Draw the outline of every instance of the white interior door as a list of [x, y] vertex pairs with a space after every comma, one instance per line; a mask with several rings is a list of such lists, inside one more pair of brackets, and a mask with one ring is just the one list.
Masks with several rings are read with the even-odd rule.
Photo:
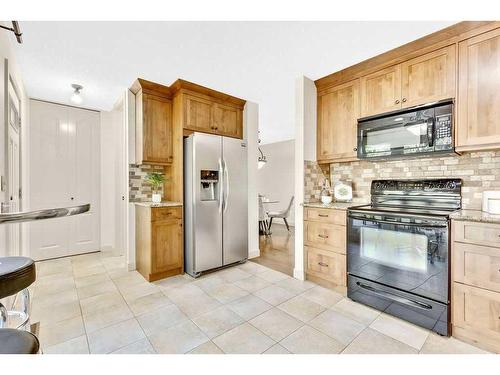
[[[8, 138], [7, 142], [8, 174], [8, 212], [16, 212], [21, 209], [20, 198], [21, 200], [20, 179], [20, 134], [21, 130], [20, 109], [20, 100], [12, 84], [9, 79], [8, 98]], [[21, 224], [10, 224], [8, 227], [8, 238], [7, 245], [9, 256], [15, 256], [20, 255]]]
[[126, 217], [127, 213], [128, 178], [127, 147], [126, 116], [124, 103], [125, 97], [115, 108], [113, 112], [113, 130], [116, 136], [115, 175], [116, 186], [115, 203], [115, 239], [114, 243], [115, 251], [120, 254], [125, 254], [126, 247], [127, 227], [127, 222]]
[[48, 259], [99, 250], [99, 177], [99, 116], [97, 112], [79, 109], [61, 105], [32, 100], [30, 113], [31, 123], [30, 152], [31, 172], [30, 178], [31, 208], [36, 209], [71, 206], [86, 203], [91, 203], [91, 212], [73, 217], [47, 220], [31, 223], [30, 240], [31, 257], [36, 260]]

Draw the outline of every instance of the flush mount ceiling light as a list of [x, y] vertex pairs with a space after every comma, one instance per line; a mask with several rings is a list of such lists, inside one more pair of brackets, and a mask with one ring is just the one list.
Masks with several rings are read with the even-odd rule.
[[78, 84], [72, 84], [71, 86], [74, 90], [74, 92], [70, 99], [74, 104], [81, 104], [83, 100], [81, 95], [81, 91], [83, 88], [84, 87]]

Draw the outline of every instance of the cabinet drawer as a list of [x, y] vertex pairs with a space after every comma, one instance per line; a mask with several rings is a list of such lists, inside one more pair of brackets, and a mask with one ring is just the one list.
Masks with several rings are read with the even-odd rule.
[[340, 225], [346, 225], [346, 211], [342, 210], [327, 209], [315, 208], [305, 208], [304, 220], [311, 221], [320, 221], [326, 223], [330, 223]]
[[490, 291], [470, 286], [454, 283], [453, 288], [453, 331], [455, 336], [471, 341], [480, 346], [493, 351], [500, 352], [500, 293]]
[[346, 227], [344, 226], [319, 222], [309, 222], [305, 221], [305, 231], [304, 235], [305, 239], [305, 244], [320, 248], [337, 252], [344, 254], [346, 253]]
[[500, 247], [500, 225], [484, 223], [460, 221], [454, 221], [453, 224], [454, 241], [470, 243], [489, 246]]
[[454, 280], [466, 284], [480, 287], [500, 292], [500, 249], [456, 242], [453, 245], [453, 274]]
[[155, 207], [157, 208], [152, 208], [152, 221], [168, 220], [173, 219], [182, 219], [182, 208], [180, 207]]
[[344, 255], [330, 252], [319, 249], [308, 247], [304, 247], [307, 255], [307, 266], [306, 264], [307, 273], [334, 283], [341, 286], [346, 286], [346, 256]]

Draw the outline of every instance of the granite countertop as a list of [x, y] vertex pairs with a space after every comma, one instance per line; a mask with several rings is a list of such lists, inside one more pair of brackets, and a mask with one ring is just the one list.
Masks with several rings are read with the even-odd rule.
[[305, 202], [301, 204], [305, 207], [318, 208], [335, 209], [340, 210], [346, 210], [351, 207], [362, 205], [364, 203], [354, 202], [333, 202], [329, 204], [324, 204], [319, 201], [312, 201], [308, 202]]
[[463, 209], [452, 213], [450, 216], [451, 219], [459, 221], [469, 221], [489, 223], [496, 223], [500, 224], [500, 215], [496, 215], [492, 214], [479, 210], [473, 210]]
[[146, 202], [135, 202], [135, 205], [146, 207], [156, 208], [167, 207], [171, 207], [180, 206], [184, 205], [180, 202], [169, 201], [165, 201], [160, 203]]

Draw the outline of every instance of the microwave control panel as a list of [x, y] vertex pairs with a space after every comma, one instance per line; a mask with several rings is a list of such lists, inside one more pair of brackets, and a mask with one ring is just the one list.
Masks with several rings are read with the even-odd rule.
[[441, 115], [436, 117], [435, 141], [435, 145], [437, 149], [445, 149], [453, 147], [452, 142], [452, 115]]

